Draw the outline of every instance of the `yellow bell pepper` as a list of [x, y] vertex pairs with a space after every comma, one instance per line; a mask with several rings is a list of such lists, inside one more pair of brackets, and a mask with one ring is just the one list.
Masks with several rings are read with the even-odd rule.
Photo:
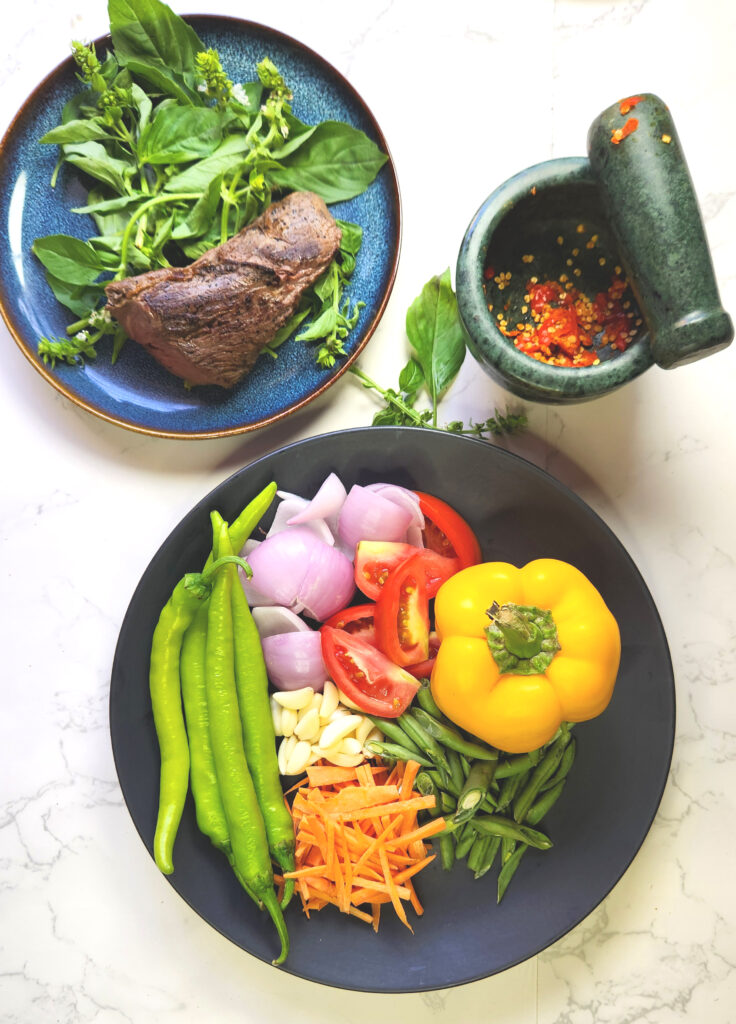
[[620, 659], [620, 636], [617, 623], [597, 590], [577, 568], [560, 560], [538, 559], [521, 568], [502, 562], [479, 564], [460, 571], [443, 584], [435, 599], [435, 623], [441, 642], [431, 678], [431, 690], [438, 707], [457, 725], [501, 750], [516, 754], [533, 750], [548, 742], [563, 721], [578, 722], [594, 718], [606, 708], [612, 695]]

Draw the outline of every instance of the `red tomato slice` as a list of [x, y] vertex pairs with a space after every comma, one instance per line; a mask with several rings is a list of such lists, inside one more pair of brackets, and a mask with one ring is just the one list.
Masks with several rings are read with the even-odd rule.
[[458, 559], [445, 557], [434, 551], [399, 542], [360, 541], [356, 547], [355, 562], [355, 584], [367, 597], [377, 600], [392, 571], [412, 557], [420, 553], [423, 557], [426, 590], [428, 598], [433, 598], [441, 585], [462, 567]]
[[414, 491], [420, 502], [421, 510], [425, 517], [424, 543], [427, 548], [445, 557], [459, 559], [461, 569], [481, 562], [481, 551], [479, 543], [470, 527], [460, 515], [449, 505], [437, 497], [422, 492]]
[[375, 606], [375, 623], [378, 648], [397, 665], [408, 666], [426, 659], [428, 655], [429, 617], [427, 590], [425, 584], [425, 554], [418, 548], [415, 554], [390, 572]]
[[353, 636], [357, 636], [374, 646], [377, 646], [374, 616], [375, 604], [371, 602], [358, 605], [349, 606], [327, 619], [324, 624], [337, 629], [343, 630]]
[[324, 624], [321, 628], [322, 653], [329, 674], [340, 690], [364, 712], [387, 718], [399, 717], [410, 704], [418, 688], [418, 681], [406, 671], [393, 663], [381, 652], [359, 637]]
[[425, 660], [416, 664], [406, 666], [406, 670], [417, 679], [426, 679], [430, 678], [435, 662], [437, 653], [439, 649], [440, 641], [438, 634], [433, 630], [429, 635], [429, 657]]

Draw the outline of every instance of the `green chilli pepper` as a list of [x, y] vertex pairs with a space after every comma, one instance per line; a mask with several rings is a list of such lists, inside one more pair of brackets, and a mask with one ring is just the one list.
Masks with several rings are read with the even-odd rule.
[[184, 635], [202, 604], [210, 594], [212, 579], [227, 562], [245, 563], [233, 555], [214, 561], [201, 573], [188, 573], [177, 584], [161, 612], [153, 634], [150, 659], [149, 680], [153, 717], [159, 745], [161, 760], [158, 814], [153, 846], [155, 863], [164, 874], [173, 873], [173, 849], [188, 789], [190, 761], [189, 748], [182, 706], [180, 659]]
[[[277, 760], [275, 736], [269, 698], [267, 674], [260, 637], [243, 590], [236, 576], [233, 584], [231, 601], [235, 656], [235, 677], [246, 758], [264, 821], [271, 855], [285, 873], [295, 869], [295, 839], [293, 819], [284, 800]], [[294, 890], [294, 881], [290, 879], [285, 882], [282, 909], [288, 905]], [[213, 513], [213, 524], [217, 521]]]
[[[274, 887], [273, 873], [264, 821], [245, 754], [235, 675], [235, 647], [233, 631], [232, 599], [233, 587], [239, 585], [235, 568], [227, 567], [216, 579], [209, 602], [206, 659], [207, 700], [212, 746], [219, 789], [229, 829], [234, 870], [248, 892], [266, 907], [277, 929], [281, 943], [281, 951], [274, 964], [282, 963], [288, 954], [289, 942], [287, 929]], [[227, 524], [223, 523], [213, 548], [227, 551], [229, 544]]]

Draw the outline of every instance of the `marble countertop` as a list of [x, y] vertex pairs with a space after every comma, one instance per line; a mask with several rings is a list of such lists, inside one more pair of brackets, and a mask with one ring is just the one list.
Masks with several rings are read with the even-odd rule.
[[[732, 1024], [736, 1017], [736, 888], [732, 881], [736, 826], [736, 684], [734, 671], [736, 348], [675, 371], [651, 370], [611, 397], [560, 409], [527, 403], [530, 431], [507, 445], [570, 486], [601, 515], [633, 556], [659, 607], [674, 661], [678, 708], [677, 734], [670, 778], [650, 834], [623, 879], [587, 919], [545, 952], [500, 975], [461, 988], [392, 998], [331, 990], [280, 973], [239, 950], [197, 917], [157, 873], [128, 816], [117, 782], [108, 734], [108, 679], [119, 626], [137, 580], [166, 534], [201, 496], [234, 470], [290, 440], [337, 428], [369, 424], [375, 407], [369, 394], [345, 377], [302, 412], [266, 430], [220, 441], [180, 442], [151, 439], [107, 424], [70, 404], [30, 368], [2, 324], [3, 371], [0, 380], [3, 480], [1, 505], [5, 668], [0, 726], [0, 1019], [17, 1024], [279, 1021], [307, 1024], [367, 1024], [378, 1016], [411, 1024], [445, 1024], [466, 1018], [506, 1024], [674, 1024], [681, 1021]], [[175, 11], [228, 13], [267, 22], [312, 46], [351, 80], [379, 119], [396, 163], [403, 201], [403, 246], [395, 289], [361, 364], [377, 379], [391, 385], [406, 357], [405, 310], [428, 278], [454, 263], [464, 229], [484, 197], [508, 175], [542, 159], [584, 153], [587, 125], [612, 100], [644, 90], [660, 94], [672, 108], [701, 203], [725, 307], [736, 313], [736, 195], [733, 178], [736, 8], [719, 0], [456, 0], [451, 6], [394, 1], [306, 4], [290, 0], [263, 9], [229, 0], [173, 1]], [[103, 35], [107, 25], [103, 0], [26, 0], [4, 13], [0, 89], [0, 132], [38, 81], [67, 54], [69, 40]], [[448, 416], [483, 418], [510, 398], [468, 360], [446, 403]]]

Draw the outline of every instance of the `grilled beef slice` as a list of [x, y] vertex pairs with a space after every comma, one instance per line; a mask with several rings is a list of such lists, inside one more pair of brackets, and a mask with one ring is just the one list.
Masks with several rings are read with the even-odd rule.
[[340, 244], [341, 233], [322, 199], [311, 192], [294, 192], [267, 208], [263, 214], [231, 239], [210, 250], [187, 267], [158, 269], [106, 285], [109, 312], [121, 323], [129, 337], [143, 346], [168, 370], [192, 384], [212, 384], [231, 388], [252, 368], [262, 348], [295, 311], [303, 292], [327, 269]]

